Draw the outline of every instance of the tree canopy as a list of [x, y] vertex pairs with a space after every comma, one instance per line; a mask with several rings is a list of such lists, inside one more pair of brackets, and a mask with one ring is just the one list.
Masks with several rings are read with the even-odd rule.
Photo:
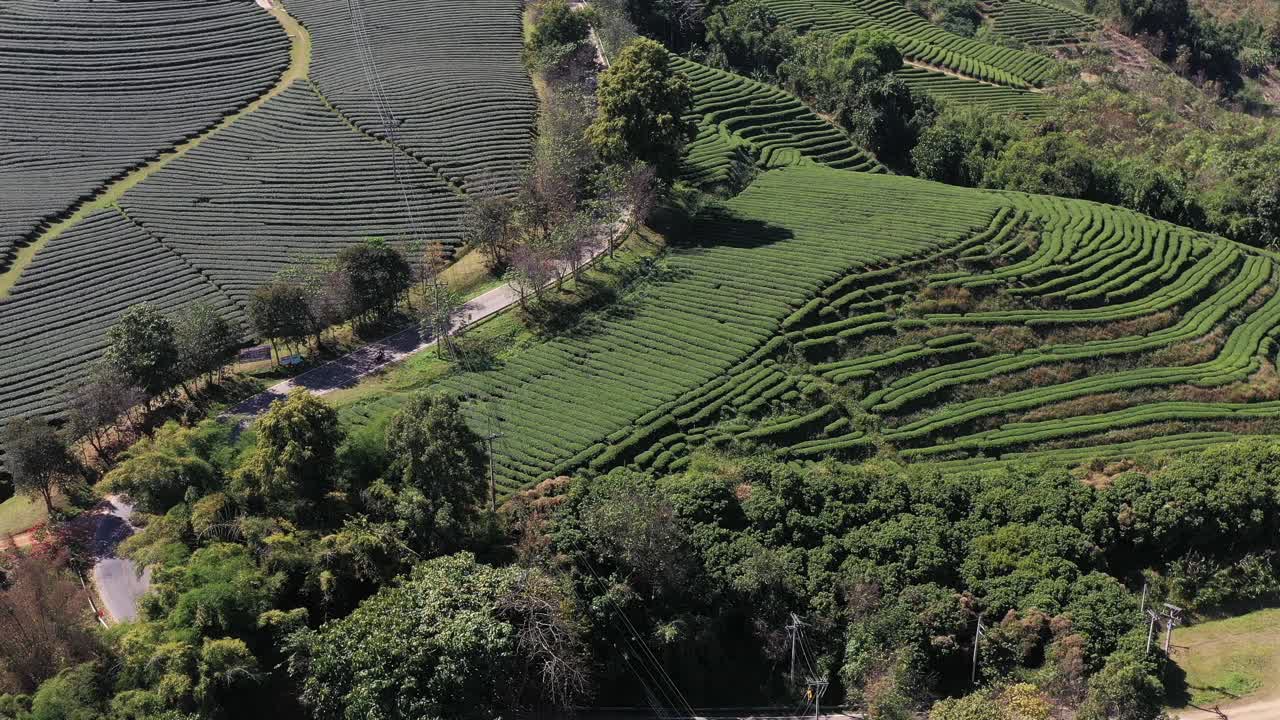
[[652, 40], [637, 37], [623, 49], [607, 71], [601, 74], [597, 92], [598, 116], [588, 130], [589, 140], [599, 156], [606, 162], [628, 165], [638, 161], [654, 166], [665, 177], [671, 177], [678, 166], [681, 148], [696, 136], [696, 126], [686, 118], [692, 105], [692, 91], [687, 78], [673, 67], [667, 50]]

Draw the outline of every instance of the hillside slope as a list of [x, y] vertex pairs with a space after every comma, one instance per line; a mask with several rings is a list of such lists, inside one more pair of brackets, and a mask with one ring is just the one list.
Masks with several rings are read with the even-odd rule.
[[805, 166], [772, 171], [697, 224], [687, 245], [671, 251], [661, 276], [632, 291], [619, 307], [490, 371], [450, 376], [441, 386], [464, 397], [476, 427], [505, 436], [496, 451], [502, 487], [508, 491], [581, 467], [677, 467], [699, 446], [762, 448], [792, 458], [861, 457], [878, 451], [963, 465], [1028, 454], [1063, 463], [1212, 444], [1240, 433], [1272, 434], [1280, 417], [1280, 387], [1272, 362], [1280, 319], [1274, 260], [1244, 247], [1109, 206], [1037, 196], [970, 190], [910, 179]]

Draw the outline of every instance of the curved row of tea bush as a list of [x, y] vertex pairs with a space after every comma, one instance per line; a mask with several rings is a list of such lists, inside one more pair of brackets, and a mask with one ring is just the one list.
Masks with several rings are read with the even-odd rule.
[[12, 0], [0, 6], [0, 104], [5, 116], [0, 125], [0, 157], [4, 157], [0, 190], [0, 269], [11, 263], [16, 246], [29, 242], [49, 223], [95, 195], [107, 183], [211, 126], [267, 91], [289, 63], [289, 41], [277, 22], [260, 8], [239, 0], [146, 0], [57, 3], [40, 0]]
[[673, 66], [688, 77], [694, 92], [693, 117], [700, 133], [685, 151], [682, 180], [704, 186], [733, 184], [735, 170], [745, 164], [768, 168], [815, 162], [834, 168], [883, 173], [883, 168], [870, 153], [857, 147], [845, 133], [816, 115], [797, 98], [778, 88], [672, 55]]
[[1060, 44], [1079, 40], [1099, 27], [1098, 21], [1089, 15], [1065, 8], [1046, 0], [985, 0], [984, 14], [990, 22], [993, 30], [1001, 35], [1029, 44]]
[[1013, 87], [1025, 88], [1039, 85], [1053, 73], [1054, 62], [1048, 57], [1016, 49], [997, 46], [948, 32], [910, 11], [898, 0], [767, 0], [768, 4], [781, 20], [800, 31], [827, 30], [840, 33], [863, 29], [875, 29], [887, 33], [906, 59], [954, 71], [976, 79]]
[[[776, 403], [799, 401], [798, 379], [764, 362], [787, 344], [780, 332], [787, 316], [816, 297], [819, 291], [850, 272], [951, 246], [988, 226], [1003, 201], [997, 196], [906, 178], [805, 166], [768, 171], [719, 211], [706, 213], [689, 234], [696, 244], [675, 249], [666, 260], [669, 279], [649, 282], [633, 301], [579, 331], [533, 346], [494, 370], [452, 376], [441, 385], [463, 396], [476, 429], [505, 435], [495, 449], [501, 486], [508, 491], [580, 467], [604, 468], [638, 461], [656, 462], [665, 451], [664, 466], [690, 447], [689, 438], [669, 438], [679, 433], [694, 434], [694, 445], [736, 433], [716, 427], [741, 415], [755, 418], [739, 431], [749, 432], [754, 421], [768, 422]], [[816, 419], [803, 430], [824, 429], [835, 416]], [[639, 458], [665, 438], [667, 442], [659, 452]], [[833, 440], [843, 432], [834, 427], [828, 439]]]
[[17, 282], [10, 295], [0, 302], [0, 357], [4, 358], [0, 381], [0, 423], [15, 415], [37, 413], [55, 416], [62, 410], [66, 387], [80, 379], [85, 368], [102, 354], [107, 329], [132, 305], [145, 301], [167, 311], [195, 300], [205, 300], [234, 318], [238, 315], [235, 307], [210, 281], [183, 259], [115, 210], [103, 210], [93, 214], [37, 253], [35, 262]]
[[1000, 85], [979, 82], [932, 70], [908, 65], [895, 72], [913, 91], [926, 93], [943, 102], [967, 105], [979, 105], [995, 112], [1018, 114], [1035, 119], [1047, 116], [1052, 99], [1041, 93]]
[[859, 457], [886, 451], [910, 459], [940, 459], [950, 468], [1011, 456], [1065, 463], [1218, 442], [1226, 431], [1270, 434], [1280, 429], [1280, 384], [1271, 380], [1280, 325], [1280, 275], [1271, 256], [1120, 209], [1079, 201], [953, 188], [906, 179], [805, 166], [765, 172], [744, 192], [694, 225], [689, 246], [670, 254], [672, 279], [651, 285], [623, 311], [525, 353], [501, 369], [451, 378], [444, 386], [464, 395], [481, 430], [505, 434], [498, 461], [506, 490], [583, 467], [601, 472], [617, 465], [678, 471], [699, 447], [771, 452], [786, 458]]
[[464, 201], [430, 168], [386, 144], [369, 140], [332, 113], [306, 83], [299, 80], [250, 116], [215, 135], [126, 193], [120, 204], [128, 215], [209, 277], [226, 293], [241, 302], [289, 261], [333, 255], [362, 237], [382, 237], [405, 245], [429, 239], [454, 244], [460, 242]]
[[521, 57], [523, 38], [520, 3], [509, 0], [469, 0], [461, 3], [438, 0], [361, 0], [353, 3], [324, 0], [288, 0], [288, 9], [309, 29], [315, 45], [310, 75], [322, 94], [365, 132], [390, 140], [455, 181], [472, 188], [512, 188], [532, 153], [537, 101]]

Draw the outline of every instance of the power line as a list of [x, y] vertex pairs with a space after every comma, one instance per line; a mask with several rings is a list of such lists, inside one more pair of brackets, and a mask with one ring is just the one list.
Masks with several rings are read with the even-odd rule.
[[369, 40], [365, 14], [361, 0], [348, 0], [348, 8], [351, 22], [353, 38], [378, 119], [382, 125], [384, 138], [388, 144], [391, 155], [393, 174], [400, 189], [413, 240], [421, 242], [422, 237], [409, 195], [408, 185], [403, 176], [400, 166], [400, 143], [396, 120], [391, 108], [391, 104], [385, 92], [377, 65], [376, 55]]

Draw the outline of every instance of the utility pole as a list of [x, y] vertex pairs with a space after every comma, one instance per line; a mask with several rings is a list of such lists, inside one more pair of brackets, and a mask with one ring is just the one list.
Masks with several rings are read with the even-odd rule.
[[487, 452], [489, 460], [489, 478], [491, 501], [491, 511], [496, 513], [496, 479], [494, 462], [493, 443], [494, 440], [503, 437], [503, 434], [495, 432], [487, 435], [483, 438], [486, 444]]
[[1162, 617], [1154, 611], [1150, 610], [1145, 611], [1149, 619], [1149, 628], [1145, 654], [1149, 654], [1154, 636], [1155, 628], [1159, 623]]
[[1166, 635], [1164, 649], [1167, 658], [1170, 650], [1172, 634], [1173, 630], [1180, 622], [1183, 610], [1176, 606], [1166, 603], [1162, 604], [1166, 610], [1164, 614], [1166, 619]]
[[982, 616], [980, 613], [974, 635], [971, 674], [971, 684], [976, 686], [976, 677], [978, 660], [979, 646], [979, 639], [985, 636], [985, 629], [982, 622]]
[[790, 640], [791, 661], [790, 666], [790, 680], [794, 685], [795, 679], [795, 655], [798, 636], [804, 624], [795, 613], [790, 613], [791, 621], [785, 626]]
[[811, 689], [814, 707], [814, 720], [819, 720], [820, 716], [820, 702], [829, 684], [826, 676], [815, 678], [807, 678], [807, 682]]

